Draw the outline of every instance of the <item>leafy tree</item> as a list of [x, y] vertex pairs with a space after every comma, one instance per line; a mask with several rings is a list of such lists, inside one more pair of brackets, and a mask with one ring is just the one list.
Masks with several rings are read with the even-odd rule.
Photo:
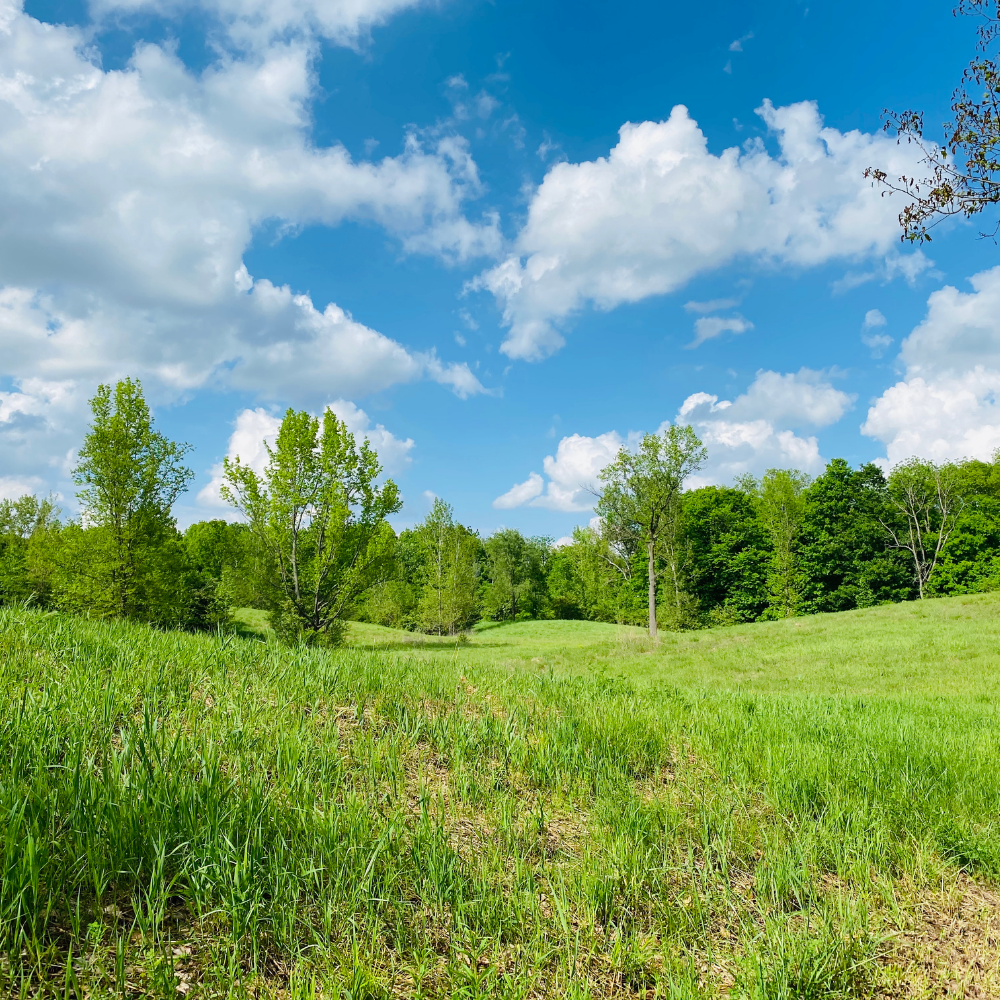
[[482, 603], [484, 614], [492, 620], [513, 620], [544, 617], [547, 611], [546, 572], [551, 552], [551, 538], [526, 538], [515, 529], [502, 529], [486, 539], [484, 546], [486, 557]]
[[613, 551], [599, 527], [576, 527], [572, 534], [572, 543], [554, 549], [548, 561], [547, 584], [549, 603], [555, 617], [561, 619], [581, 619], [628, 624], [645, 623], [644, 607], [638, 604], [634, 582], [634, 561], [622, 553]]
[[805, 490], [799, 562], [803, 578], [803, 608], [813, 612], [838, 611], [906, 598], [910, 591], [906, 569], [896, 552], [887, 550], [884, 525], [894, 518], [885, 478], [878, 466], [867, 464], [854, 471], [844, 459], [833, 459], [820, 476]]
[[[93, 420], [78, 457], [73, 479], [81, 488], [77, 494], [86, 528], [66, 536], [71, 542], [61, 561], [64, 592], [77, 594], [72, 600], [100, 613], [158, 621], [183, 620], [187, 615], [183, 582], [176, 571], [164, 568], [178, 560], [176, 530], [170, 510], [194, 474], [181, 463], [190, 446], [171, 441], [155, 429], [140, 382], [125, 378], [113, 387], [102, 384], [91, 402]], [[88, 581], [89, 594], [73, 581], [75, 573]]]
[[197, 569], [212, 581], [220, 600], [230, 607], [255, 607], [266, 608], [266, 602], [260, 591], [260, 580], [262, 575], [259, 554], [248, 524], [215, 520], [192, 523], [184, 533], [184, 542], [190, 560]]
[[417, 612], [423, 629], [438, 634], [451, 634], [472, 624], [477, 615], [477, 565], [478, 539], [467, 529], [454, 521], [452, 508], [440, 498], [436, 498], [432, 510], [415, 533], [420, 539], [423, 549], [424, 586]]
[[31, 544], [56, 524], [56, 509], [51, 499], [41, 499], [29, 494], [16, 499], [0, 501], [0, 604], [35, 599], [44, 603], [49, 591], [48, 582], [37, 571], [30, 557]]
[[928, 586], [928, 591], [940, 595], [982, 592], [1000, 589], [1000, 499], [987, 495], [975, 495], [967, 499], [945, 546]]
[[771, 555], [768, 582], [770, 608], [764, 617], [789, 617], [799, 612], [802, 602], [803, 575], [799, 563], [799, 542], [805, 511], [804, 491], [811, 481], [807, 475], [797, 470], [768, 469], [760, 481], [746, 475], [740, 482], [740, 487], [757, 499], [758, 514], [771, 539]]
[[914, 458], [893, 467], [888, 480], [888, 496], [900, 518], [882, 521], [893, 548], [909, 553], [912, 560], [914, 580], [921, 600], [927, 595], [929, 584], [950, 536], [955, 528], [965, 502], [961, 490], [961, 475], [954, 464], [939, 465], [926, 460]]
[[908, 200], [899, 217], [903, 239], [918, 243], [931, 241], [930, 229], [943, 219], [955, 215], [971, 217], [1000, 202], [1000, 67], [989, 51], [1000, 36], [1000, 4], [995, 0], [961, 0], [953, 13], [977, 16], [980, 20], [978, 54], [971, 62], [952, 98], [953, 120], [943, 126], [945, 137], [943, 142], [928, 144], [925, 139], [923, 113], [911, 110], [900, 113], [886, 112], [886, 129], [917, 145], [929, 170], [929, 176], [920, 180], [904, 176], [892, 181], [884, 170], [872, 167], [864, 172], [888, 191], [904, 194]]
[[[690, 426], [671, 425], [660, 434], [646, 434], [636, 452], [622, 448], [615, 460], [599, 474], [604, 487], [597, 506], [597, 513], [602, 519], [611, 545], [634, 546], [641, 541], [646, 549], [649, 634], [655, 638], [657, 631], [657, 549], [665, 541], [677, 542], [676, 520], [679, 515], [680, 496], [685, 480], [703, 464], [707, 452]], [[676, 572], [676, 562], [671, 568]]]
[[269, 461], [262, 477], [238, 458], [225, 461], [222, 496], [247, 517], [261, 555], [261, 589], [268, 603], [272, 627], [285, 642], [338, 643], [343, 639], [346, 617], [354, 601], [387, 573], [393, 555], [394, 535], [385, 518], [402, 507], [398, 489], [391, 479], [375, 485], [381, 470], [376, 454], [365, 440], [358, 449], [354, 437], [330, 409], [325, 411], [321, 422], [310, 414], [289, 409], [282, 421], [274, 448], [267, 446]]
[[684, 493], [684, 535], [690, 544], [691, 562], [688, 574], [690, 590], [711, 623], [749, 622], [758, 619], [769, 605], [767, 578], [772, 549], [770, 537], [759, 517], [755, 498], [742, 490], [714, 485]]

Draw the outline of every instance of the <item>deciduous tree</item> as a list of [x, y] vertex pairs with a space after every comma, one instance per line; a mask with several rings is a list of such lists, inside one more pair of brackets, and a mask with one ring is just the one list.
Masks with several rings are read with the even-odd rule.
[[[909, 110], [899, 113], [886, 111], [886, 129], [920, 148], [928, 176], [920, 179], [910, 176], [891, 178], [882, 168], [870, 167], [865, 174], [887, 190], [904, 195], [907, 200], [899, 216], [903, 239], [919, 243], [931, 240], [930, 230], [943, 219], [955, 215], [971, 217], [1000, 202], [1000, 65], [989, 53], [1000, 35], [1000, 2], [996, 0], [961, 0], [953, 13], [976, 16], [980, 20], [978, 54], [971, 62], [952, 98], [953, 121], [944, 124], [941, 143], [926, 140], [923, 112]], [[989, 235], [996, 236], [997, 229], [995, 225]]]
[[399, 510], [402, 502], [394, 481], [376, 484], [381, 470], [376, 453], [365, 439], [359, 447], [344, 423], [328, 408], [321, 421], [308, 413], [287, 410], [273, 449], [267, 444], [269, 462], [262, 476], [236, 458], [224, 462], [223, 497], [246, 516], [263, 556], [262, 588], [269, 603], [272, 627], [284, 641], [334, 644], [343, 640], [346, 616], [353, 602], [384, 575], [392, 558], [394, 535], [385, 518]]
[[91, 403], [93, 419], [80, 450], [74, 476], [85, 527], [98, 530], [85, 539], [94, 550], [89, 558], [95, 581], [100, 577], [106, 587], [109, 612], [124, 617], [150, 618], [150, 606], [158, 601], [151, 592], [164, 590], [158, 574], [165, 560], [162, 545], [177, 543], [171, 508], [194, 474], [182, 462], [190, 446], [172, 441], [155, 429], [139, 380], [124, 379], [113, 386], [101, 385]]
[[925, 460], [913, 458], [894, 467], [889, 475], [888, 488], [890, 500], [902, 517], [902, 524], [887, 520], [882, 522], [893, 547], [908, 552], [912, 560], [915, 584], [921, 599], [925, 597], [932, 577], [964, 506], [959, 470], [952, 464], [941, 465]]
[[657, 633], [657, 550], [665, 538], [672, 535], [679, 512], [679, 501], [685, 480], [703, 464], [707, 452], [690, 426], [670, 425], [660, 434], [645, 434], [636, 452], [623, 447], [615, 460], [599, 474], [603, 486], [597, 506], [597, 513], [602, 519], [611, 544], [634, 545], [638, 539], [645, 545], [647, 561], [649, 633], [654, 638]]

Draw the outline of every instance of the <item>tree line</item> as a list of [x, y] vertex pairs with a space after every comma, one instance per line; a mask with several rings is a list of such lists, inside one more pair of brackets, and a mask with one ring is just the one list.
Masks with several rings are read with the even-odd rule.
[[387, 521], [403, 504], [395, 482], [382, 478], [377, 455], [366, 440], [359, 443], [335, 415], [287, 411], [262, 474], [236, 459], [225, 461], [222, 494], [243, 519], [201, 521], [180, 532], [171, 511], [194, 475], [183, 463], [189, 448], [156, 431], [139, 382], [127, 379], [98, 390], [74, 474], [81, 516], [61, 521], [54, 501], [30, 495], [0, 503], [0, 602], [25, 601], [90, 616], [131, 618], [167, 628], [212, 629], [231, 626], [233, 608], [265, 609], [277, 638], [288, 643], [338, 644], [351, 619], [437, 634], [460, 634], [480, 620], [581, 619], [684, 630], [1000, 588], [1000, 460], [939, 463], [914, 458], [885, 473], [873, 463], [856, 468], [837, 458], [816, 479], [791, 469], [769, 469], [760, 479], [746, 475], [731, 486], [686, 487], [707, 456], [692, 428], [675, 424], [620, 453], [593, 485], [597, 516], [590, 526], [576, 528], [568, 545], [504, 528], [485, 538], [456, 520], [452, 508], [440, 498], [419, 525], [396, 533]]

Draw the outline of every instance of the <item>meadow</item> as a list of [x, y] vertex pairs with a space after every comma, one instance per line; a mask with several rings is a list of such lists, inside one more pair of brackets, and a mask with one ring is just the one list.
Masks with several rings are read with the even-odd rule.
[[654, 643], [639, 629], [588, 622], [529, 622], [481, 627], [466, 637], [429, 637], [356, 623], [343, 651], [288, 649], [271, 642], [257, 614], [245, 611], [240, 635], [193, 635], [12, 607], [0, 610], [0, 995], [17, 997], [273, 997], [304, 998], [461, 997], [994, 997], [1000, 995], [1000, 738], [996, 677], [1000, 666], [1000, 598], [985, 594], [662, 636]]

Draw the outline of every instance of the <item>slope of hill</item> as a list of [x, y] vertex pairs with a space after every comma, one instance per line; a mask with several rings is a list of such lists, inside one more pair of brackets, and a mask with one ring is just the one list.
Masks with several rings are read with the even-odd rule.
[[1000, 855], [1000, 714], [995, 693], [998, 601], [986, 595], [665, 637], [655, 646], [638, 630], [590, 623], [542, 622], [482, 628], [466, 644], [363, 626], [338, 653], [283, 649], [263, 640], [185, 635], [8, 608], [0, 611], [0, 816], [0, 996], [287, 997], [749, 997], [996, 996]]
[[[544, 669], [560, 676], [625, 673], [631, 682], [778, 692], [865, 694], [991, 694], [1000, 679], [1000, 594], [990, 593], [881, 606], [869, 609], [681, 633], [662, 632], [657, 642], [650, 641], [644, 628], [580, 621], [530, 621], [505, 624], [481, 623], [462, 644], [450, 636], [436, 637], [364, 623], [351, 623], [350, 648], [402, 653], [422, 660]], [[263, 629], [264, 613], [243, 611], [256, 627]]]

